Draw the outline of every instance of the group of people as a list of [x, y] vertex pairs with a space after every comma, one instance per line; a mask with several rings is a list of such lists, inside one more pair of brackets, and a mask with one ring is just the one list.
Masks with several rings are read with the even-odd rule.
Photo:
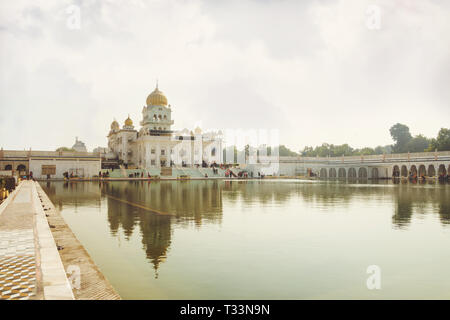
[[[450, 181], [450, 177], [448, 174], [444, 173], [440, 173], [438, 177], [438, 180], [442, 182], [446, 182]], [[412, 172], [410, 171], [408, 175], [409, 180], [417, 180], [418, 178], [418, 176], [416, 172]], [[419, 178], [423, 180], [426, 180], [426, 177], [423, 173]], [[400, 176], [398, 175], [394, 176], [396, 177]]]
[[[144, 178], [144, 173], [143, 171], [141, 172], [136, 172], [129, 174], [129, 178]], [[147, 174], [147, 178], [151, 178], [152, 177], [148, 172]]]
[[140, 178], [138, 177], [142, 178], [144, 177], [144, 173], [143, 172], [139, 173], [140, 172], [136, 172], [129, 174], [129, 177], [132, 178]]
[[[235, 177], [248, 179], [246, 178], [253, 178], [254, 175], [252, 171], [249, 172], [245, 170], [239, 171], [237, 175], [230, 169], [227, 169], [225, 172], [225, 177], [230, 178]], [[258, 174], [258, 178], [262, 178], [263, 176], [259, 171]]]
[[99, 177], [102, 178], [109, 178], [109, 171], [103, 172], [99, 171]]
[[[69, 175], [69, 172], [65, 172], [64, 171], [63, 176], [65, 179], [76, 178], [77, 176], [73, 174], [73, 173], [72, 171]], [[50, 177], [50, 175], [47, 175], [48, 180]], [[100, 175], [100, 172], [99, 173]], [[109, 177], [109, 174], [108, 175]]]

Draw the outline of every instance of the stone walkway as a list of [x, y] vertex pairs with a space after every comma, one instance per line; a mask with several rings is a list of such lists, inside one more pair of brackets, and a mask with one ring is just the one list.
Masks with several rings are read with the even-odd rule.
[[27, 229], [22, 230], [0, 231], [0, 299], [29, 299], [36, 296], [36, 272], [35, 251], [33, 230]]
[[77, 278], [71, 277], [73, 285], [73, 293], [76, 300], [117, 300], [121, 299], [118, 294], [91, 258], [84, 247], [79, 241], [65, 222], [59, 211], [53, 204], [39, 184], [36, 184], [38, 195], [42, 202], [48, 221], [54, 228], [51, 228], [52, 235], [58, 246], [64, 248], [59, 251], [60, 256], [65, 269], [74, 271], [73, 275], [77, 274], [79, 282]]
[[23, 181], [2, 206], [0, 213], [0, 299], [73, 299], [73, 294], [60, 258], [39, 198], [37, 192], [35, 183], [31, 181]]
[[31, 184], [26, 185], [22, 185], [10, 196], [11, 198], [0, 216], [0, 299], [32, 299], [37, 297], [36, 278], [36, 260], [33, 224], [34, 215], [31, 202]]

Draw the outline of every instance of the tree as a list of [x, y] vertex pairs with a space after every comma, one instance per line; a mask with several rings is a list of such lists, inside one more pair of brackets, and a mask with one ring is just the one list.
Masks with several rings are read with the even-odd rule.
[[406, 145], [406, 151], [411, 152], [424, 152], [428, 148], [431, 140], [422, 135], [417, 135], [409, 141]]
[[343, 156], [341, 155], [349, 156], [354, 155], [354, 149], [350, 146], [348, 144], [345, 144], [341, 145], [335, 145], [337, 146], [331, 145], [330, 156], [334, 157]]
[[300, 154], [303, 156], [311, 156], [311, 155], [313, 151], [314, 150], [312, 146], [305, 146], [303, 150], [300, 151]]
[[398, 153], [407, 152], [406, 147], [408, 143], [412, 138], [412, 136], [410, 132], [409, 127], [403, 124], [397, 123], [390, 128], [390, 132], [392, 139], [396, 142], [394, 146], [393, 147], [394, 152]]
[[443, 151], [450, 151], [450, 129], [446, 128], [441, 128], [438, 134], [436, 139], [433, 138], [430, 143], [429, 147], [426, 151], [436, 151], [434, 150]]
[[373, 155], [375, 154], [375, 150], [371, 148], [367, 147], [363, 148], [359, 150], [355, 150], [354, 154], [355, 153], [357, 155]]
[[384, 146], [377, 146], [374, 150], [375, 154], [379, 155], [382, 154], [391, 154], [392, 152], [392, 147], [391, 145], [388, 145]]
[[297, 156], [299, 155], [295, 152], [291, 150], [284, 145], [280, 145], [279, 148], [279, 156]]

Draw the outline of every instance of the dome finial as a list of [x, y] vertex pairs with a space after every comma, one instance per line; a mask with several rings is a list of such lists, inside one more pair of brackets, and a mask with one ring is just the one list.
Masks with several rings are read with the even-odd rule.
[[158, 79], [156, 79], [156, 89], [158, 89]]
[[167, 103], [167, 99], [163, 93], [164, 92], [159, 91], [158, 84], [158, 80], [156, 83], [156, 87], [152, 93], [147, 97], [146, 104], [148, 106], [163, 106], [167, 107], [168, 101]]
[[125, 119], [124, 126], [131, 127], [133, 126], [133, 121], [131, 119], [129, 114], [128, 113], [128, 117], [129, 118]]

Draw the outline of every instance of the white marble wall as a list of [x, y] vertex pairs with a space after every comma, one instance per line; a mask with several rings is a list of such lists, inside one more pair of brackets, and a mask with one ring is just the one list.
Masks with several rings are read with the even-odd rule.
[[95, 175], [98, 175], [98, 173], [101, 169], [101, 159], [94, 160], [70, 159], [72, 160], [53, 159], [49, 160], [45, 159], [30, 159], [30, 171], [32, 171], [35, 178], [40, 179], [45, 179], [48, 177], [46, 175], [42, 175], [42, 165], [56, 165], [56, 174], [51, 176], [51, 178], [64, 178], [63, 173], [72, 171], [76, 172], [77, 168], [80, 174], [82, 173], [85, 178], [90, 178]]

